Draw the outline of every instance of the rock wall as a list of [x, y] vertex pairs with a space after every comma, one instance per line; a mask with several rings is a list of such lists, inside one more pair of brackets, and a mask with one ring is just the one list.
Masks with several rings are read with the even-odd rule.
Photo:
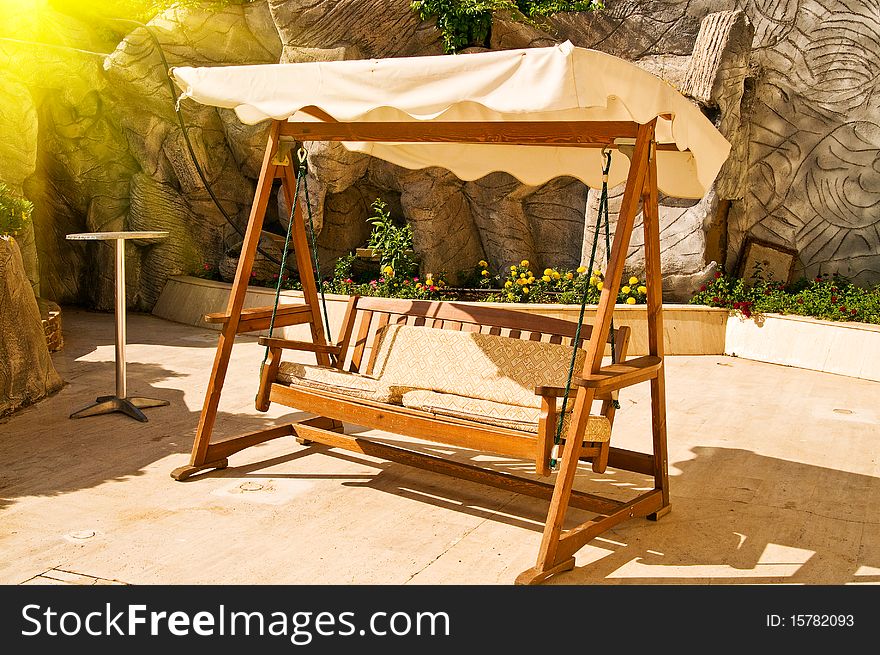
[[[182, 133], [165, 73], [168, 66], [265, 63], [440, 54], [440, 38], [432, 23], [419, 21], [407, 0], [261, 0], [217, 10], [177, 7], [127, 34], [109, 56], [37, 53], [40, 78], [12, 111], [0, 96], [0, 121], [21, 122], [32, 137], [18, 141], [0, 138], [0, 179], [16, 179], [36, 206], [35, 225], [43, 296], [63, 302], [83, 302], [109, 309], [113, 304], [112, 251], [108, 244], [73, 244], [64, 240], [66, 232], [105, 229], [168, 229], [170, 237], [151, 246], [128, 246], [130, 305], [148, 310], [169, 275], [192, 272], [207, 264], [233, 272], [261, 159], [266, 127], [240, 125], [233, 113], [185, 101], [180, 105], [193, 151], [210, 185], [203, 183]], [[732, 155], [710, 193], [698, 202], [661, 198], [663, 268], [668, 299], [683, 299], [719, 266], [735, 271], [746, 237], [753, 236], [798, 249], [801, 272], [838, 271], [864, 283], [880, 281], [880, 167], [878, 6], [854, 0], [609, 0], [601, 13], [558, 14], [540, 27], [504, 13], [495, 16], [490, 42], [492, 48], [541, 47], [565, 40], [623, 57], [665, 78], [700, 105], [733, 145]], [[597, 196], [575, 180], [560, 179], [535, 189], [501, 173], [466, 183], [437, 168], [411, 172], [328, 144], [310, 144], [310, 187], [323, 271], [339, 256], [365, 243], [371, 202], [379, 196], [411, 223], [424, 270], [452, 274], [484, 257], [498, 269], [525, 257], [538, 266], [576, 266], [587, 258]], [[280, 247], [266, 237], [256, 268], [271, 277]], [[288, 211], [281, 197], [271, 204], [266, 229], [282, 234]], [[638, 231], [628, 265], [637, 273], [641, 265]], [[611, 207], [619, 205], [619, 190], [614, 190]]]
[[0, 416], [32, 403], [61, 388], [62, 382], [51, 361], [39, 309], [26, 274], [18, 246], [14, 239], [0, 238]]
[[880, 73], [880, 5], [859, 0], [660, 0], [650, 2], [610, 0], [601, 14], [558, 15], [553, 21], [556, 38], [569, 38], [578, 45], [596, 48], [640, 62], [670, 54], [688, 55], [697, 43], [702, 21], [712, 12], [742, 10], [754, 30], [747, 70], [733, 64], [730, 75], [744, 74], [744, 87], [737, 119], [731, 97], [717, 104], [722, 117], [719, 127], [725, 129], [724, 115], [741, 124], [730, 162], [741, 170], [736, 176], [725, 170], [716, 188], [721, 198], [731, 202], [723, 224], [724, 242], [716, 261], [735, 271], [746, 239], [751, 236], [794, 248], [799, 252], [798, 273], [839, 272], [863, 284], [880, 282], [880, 95], [877, 84]]

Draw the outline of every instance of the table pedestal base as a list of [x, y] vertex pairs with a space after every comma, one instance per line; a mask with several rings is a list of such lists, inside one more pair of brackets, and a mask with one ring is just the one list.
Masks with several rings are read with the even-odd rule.
[[79, 418], [120, 412], [142, 422], [148, 422], [148, 418], [140, 409], [170, 405], [169, 401], [165, 400], [136, 397], [126, 398], [120, 398], [116, 396], [101, 396], [96, 399], [95, 403], [70, 415], [70, 418]]

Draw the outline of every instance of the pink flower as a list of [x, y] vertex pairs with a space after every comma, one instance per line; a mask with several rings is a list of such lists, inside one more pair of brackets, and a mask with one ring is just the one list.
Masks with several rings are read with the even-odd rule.
[[350, 278], [346, 278], [344, 282], [347, 284], [352, 284], [353, 282], [354, 281]]

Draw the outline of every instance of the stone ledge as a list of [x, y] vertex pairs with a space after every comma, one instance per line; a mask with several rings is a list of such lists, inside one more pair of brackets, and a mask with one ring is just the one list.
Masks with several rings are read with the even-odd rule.
[[731, 317], [727, 322], [725, 338], [725, 354], [753, 360], [820, 371], [876, 381], [880, 381], [880, 326], [864, 323], [827, 321], [800, 316], [772, 314], [763, 314], [756, 320]]
[[[693, 305], [664, 304], [664, 343], [666, 355], [684, 355], [723, 354], [725, 329], [729, 314], [726, 310]], [[186, 276], [169, 278], [152, 312], [155, 316], [186, 324], [220, 330], [218, 324], [206, 324], [201, 318], [208, 313], [223, 311], [226, 305], [231, 284]], [[647, 354], [646, 309], [644, 305], [620, 305], [615, 309], [615, 324], [633, 328], [629, 351], [634, 356]], [[478, 303], [482, 306], [494, 306], [551, 317], [577, 321], [580, 305], [492, 303]], [[328, 294], [326, 298], [332, 334], [337, 334], [342, 321], [348, 296]], [[245, 307], [271, 306], [274, 301], [274, 290], [260, 287], [250, 287], [245, 299]], [[276, 330], [275, 336], [292, 339], [309, 339], [308, 327], [301, 325]], [[282, 291], [282, 302], [302, 302], [302, 293], [297, 291]], [[595, 314], [596, 306], [588, 306], [586, 316], [590, 320]]]

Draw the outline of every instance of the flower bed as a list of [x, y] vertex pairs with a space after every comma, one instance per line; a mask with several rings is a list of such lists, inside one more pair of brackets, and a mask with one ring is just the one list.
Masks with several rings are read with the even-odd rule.
[[880, 285], [868, 289], [855, 285], [841, 275], [821, 274], [810, 281], [804, 278], [790, 284], [761, 279], [759, 270], [752, 280], [748, 281], [718, 272], [710, 283], [702, 286], [689, 302], [714, 307], [724, 307], [745, 318], [768, 313], [800, 315], [830, 321], [850, 321], [875, 324], [880, 324]]

